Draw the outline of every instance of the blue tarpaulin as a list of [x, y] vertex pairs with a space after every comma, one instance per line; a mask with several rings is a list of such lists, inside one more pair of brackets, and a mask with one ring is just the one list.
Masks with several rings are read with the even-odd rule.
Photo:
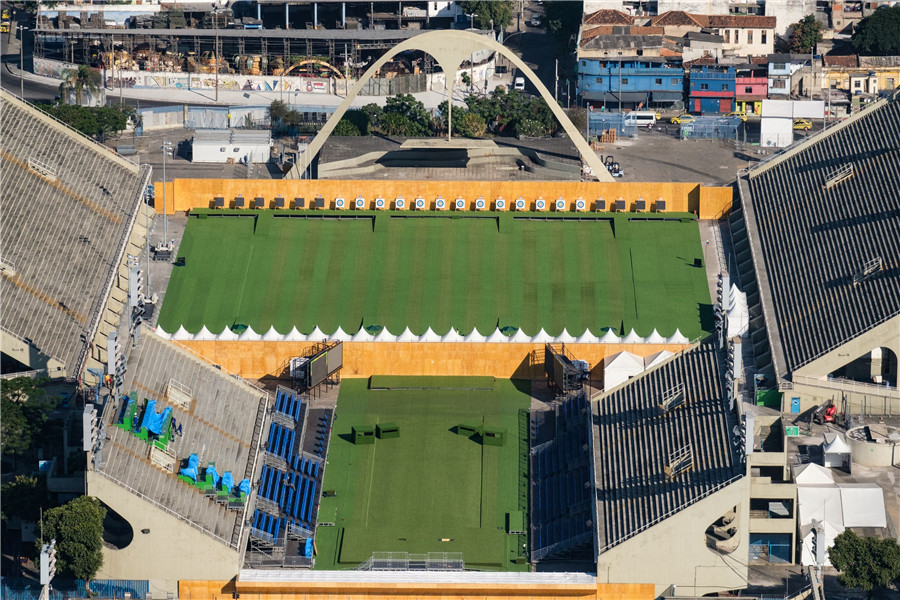
[[148, 400], [145, 409], [142, 419], [140, 428], [142, 429], [146, 428], [149, 429], [152, 422], [156, 415], [155, 410], [156, 404], [156, 400]]
[[209, 477], [211, 476], [213, 486], [217, 486], [220, 480], [220, 477], [217, 472], [214, 465], [210, 464], [206, 469], [206, 476]]
[[172, 411], [171, 407], [167, 407], [161, 414], [154, 414], [152, 419], [148, 427], [148, 430], [155, 435], [160, 435], [162, 431], [163, 425], [167, 422], [167, 418], [171, 415]]
[[222, 477], [221, 483], [222, 489], [226, 491], [230, 491], [234, 486], [234, 480], [232, 475], [230, 471], [224, 473]]
[[312, 557], [313, 553], [313, 538], [307, 538], [304, 548], [304, 557]]
[[199, 463], [199, 459], [197, 454], [191, 454], [188, 460], [188, 466], [180, 470], [180, 474], [189, 477], [196, 482], [197, 479]]
[[244, 478], [239, 484], [238, 487], [240, 492], [247, 494], [249, 497], [251, 490], [251, 485], [249, 479]]

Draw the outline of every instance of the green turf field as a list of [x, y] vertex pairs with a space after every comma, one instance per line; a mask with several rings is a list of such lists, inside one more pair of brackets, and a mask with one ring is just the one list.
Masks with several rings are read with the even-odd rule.
[[174, 269], [159, 316], [159, 325], [171, 334], [181, 326], [194, 333], [204, 325], [214, 333], [241, 323], [262, 334], [272, 326], [283, 334], [295, 327], [305, 334], [317, 327], [330, 334], [339, 326], [352, 335], [362, 326], [383, 326], [396, 335], [408, 327], [417, 335], [429, 328], [443, 336], [452, 326], [466, 335], [474, 326], [485, 335], [499, 327], [519, 327], [532, 336], [542, 328], [555, 337], [564, 329], [578, 337], [588, 327], [599, 336], [609, 326], [622, 336], [632, 328], [645, 337], [655, 328], [666, 337], [677, 329], [691, 339], [711, 329], [711, 309], [705, 269], [692, 266], [695, 258], [703, 254], [696, 220], [628, 220], [636, 215], [616, 215], [606, 220], [516, 220], [513, 214], [475, 218], [392, 218], [388, 213], [359, 219], [275, 218], [272, 210], [242, 216], [190, 218], [178, 253], [187, 263]]
[[[528, 383], [486, 378], [391, 378], [378, 383], [411, 389], [368, 389], [368, 379], [344, 379], [341, 384], [318, 516], [316, 569], [352, 568], [367, 560], [374, 552], [461, 552], [467, 568], [490, 570], [527, 570], [527, 565], [514, 562], [522, 554], [526, 536], [506, 534], [506, 514], [527, 509], [528, 410], [530, 403]], [[351, 426], [395, 422], [400, 428], [399, 439], [377, 439], [374, 445], [357, 445], [351, 442]], [[482, 445], [479, 441], [453, 433], [458, 423], [493, 426], [505, 430], [508, 439], [502, 447]]]

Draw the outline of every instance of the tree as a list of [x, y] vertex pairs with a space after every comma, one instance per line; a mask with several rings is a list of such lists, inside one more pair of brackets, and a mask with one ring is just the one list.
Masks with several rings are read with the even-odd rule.
[[432, 128], [432, 120], [423, 103], [415, 98], [410, 94], [400, 94], [386, 99], [385, 105], [380, 118], [380, 127], [383, 132], [389, 135], [396, 135], [408, 137], [418, 137], [428, 135]]
[[68, 103], [68, 94], [69, 90], [74, 89], [76, 96], [76, 103], [79, 107], [83, 105], [83, 92], [86, 88], [92, 95], [98, 94], [101, 89], [101, 78], [99, 70], [93, 69], [86, 65], [80, 65], [75, 69], [67, 69], [63, 71], [63, 81], [59, 86], [60, 95], [64, 103]]
[[492, 20], [495, 29], [505, 29], [510, 24], [512, 17], [515, 3], [511, 0], [464, 0], [460, 5], [464, 13], [478, 15], [474, 18], [480, 29], [489, 29]]
[[484, 136], [486, 132], [486, 126], [484, 120], [480, 115], [467, 111], [460, 118], [454, 119], [454, 129], [456, 133], [465, 137], [474, 138], [480, 138]]
[[37, 380], [26, 377], [19, 377], [4, 381], [0, 391], [0, 411], [2, 415], [0, 422], [0, 448], [3, 454], [14, 456], [20, 456], [29, 450], [35, 443], [47, 420], [48, 414], [56, 405], [57, 399], [48, 395], [42, 386], [45, 380]]
[[41, 546], [56, 538], [57, 556], [57, 572], [64, 577], [82, 579], [88, 582], [92, 580], [103, 563], [102, 548], [103, 521], [106, 515], [106, 509], [97, 498], [89, 496], [81, 496], [64, 505], [46, 511], [43, 516], [43, 538], [36, 540], [36, 553], [40, 552]]
[[834, 567], [840, 571], [840, 581], [843, 585], [870, 591], [877, 587], [886, 587], [900, 578], [900, 547], [895, 540], [870, 537], [860, 537], [850, 530], [846, 530], [834, 539], [834, 545], [828, 549], [829, 558]]
[[361, 133], [358, 127], [348, 119], [342, 118], [337, 124], [333, 132], [333, 135], [338, 136], [360, 136]]
[[48, 505], [49, 499], [47, 493], [46, 480], [42, 477], [19, 475], [13, 481], [2, 485], [0, 492], [3, 498], [2, 511], [2, 519], [8, 521], [15, 516], [27, 521], [38, 522], [41, 507]]
[[789, 44], [789, 48], [790, 52], [795, 53], [807, 54], [813, 51], [817, 43], [822, 40], [822, 35], [821, 26], [814, 15], [808, 15], [800, 21], [791, 25], [792, 31]]
[[854, 48], [863, 55], [880, 55], [893, 56], [900, 55], [900, 5], [892, 7], [881, 7], [871, 15], [861, 20], [854, 31], [851, 42]]

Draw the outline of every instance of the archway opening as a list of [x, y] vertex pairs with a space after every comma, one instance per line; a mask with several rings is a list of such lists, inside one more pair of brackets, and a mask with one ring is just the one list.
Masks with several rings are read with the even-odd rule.
[[882, 347], [876, 347], [869, 352], [848, 363], [828, 375], [835, 379], [844, 379], [864, 383], [897, 387], [898, 365], [898, 357], [890, 348]]

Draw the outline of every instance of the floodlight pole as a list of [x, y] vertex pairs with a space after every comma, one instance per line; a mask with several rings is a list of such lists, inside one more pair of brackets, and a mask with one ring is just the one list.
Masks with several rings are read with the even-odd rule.
[[20, 60], [19, 67], [20, 71], [19, 75], [20, 79], [20, 97], [24, 102], [24, 39], [24, 32], [28, 30], [28, 27], [21, 25], [17, 25], [20, 35], [19, 43], [20, 47]]
[[163, 186], [164, 218], [164, 231], [163, 244], [168, 243], [167, 226], [167, 210], [166, 185], [167, 181], [166, 172], [166, 158], [169, 152], [172, 148], [171, 142], [164, 140], [162, 144], [163, 156]]

